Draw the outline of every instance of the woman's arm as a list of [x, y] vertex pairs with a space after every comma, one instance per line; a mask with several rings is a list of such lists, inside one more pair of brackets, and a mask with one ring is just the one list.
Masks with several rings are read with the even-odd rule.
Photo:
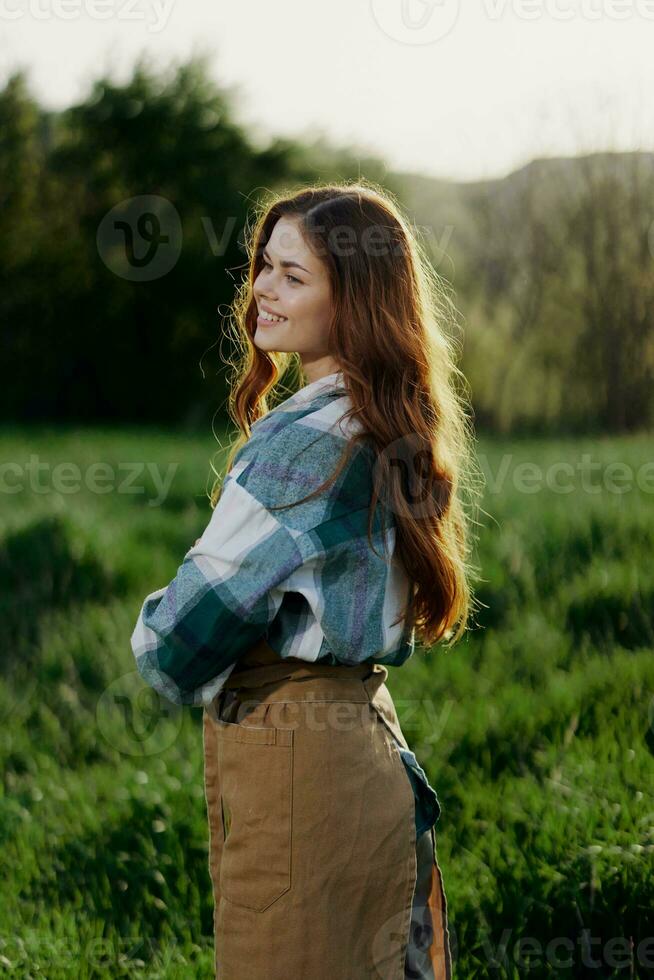
[[169, 700], [178, 704], [200, 705], [210, 703], [242, 654], [262, 636], [276, 615], [283, 597], [283, 583], [304, 561], [296, 536], [285, 527], [237, 481], [228, 477], [207, 527], [187, 553], [173, 580], [145, 598], [130, 641], [138, 670], [146, 682]]

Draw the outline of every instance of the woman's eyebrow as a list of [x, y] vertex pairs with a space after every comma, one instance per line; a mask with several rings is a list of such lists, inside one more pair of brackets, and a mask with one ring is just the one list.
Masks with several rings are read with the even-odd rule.
[[[288, 260], [281, 260], [280, 263], [283, 268], [289, 268], [294, 267], [298, 268], [307, 273], [311, 275], [310, 271], [306, 269], [296, 262]], [[270, 256], [266, 249], [264, 249], [262, 254], [264, 258], [270, 259]]]

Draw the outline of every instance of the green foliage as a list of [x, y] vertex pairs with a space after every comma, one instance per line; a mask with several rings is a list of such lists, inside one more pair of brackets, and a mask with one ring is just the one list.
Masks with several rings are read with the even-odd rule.
[[[232, 356], [223, 318], [247, 267], [243, 238], [248, 214], [262, 191], [309, 180], [318, 168], [334, 177], [356, 175], [359, 162], [348, 152], [330, 155], [319, 139], [306, 146], [280, 138], [259, 150], [232, 114], [231, 97], [212, 81], [206, 58], [197, 57], [182, 65], [156, 70], [141, 58], [126, 83], [98, 77], [83, 100], [60, 113], [44, 113], [30, 96], [24, 75], [17, 73], [0, 93], [0, 169], [4, 217], [0, 239], [0, 317], [3, 323], [3, 356], [0, 372], [0, 412], [8, 419], [159, 422], [182, 427], [226, 410], [225, 362]], [[140, 200], [131, 213], [133, 237], [124, 229], [125, 241], [106, 241], [107, 222], [125, 221], [125, 201]], [[130, 279], [139, 261], [145, 261], [147, 242], [153, 245], [152, 278]], [[154, 267], [166, 240], [171, 250], [171, 266]], [[369, 171], [375, 177], [379, 168], [371, 161]]]
[[638, 431], [654, 424], [654, 230], [649, 203], [654, 193], [654, 154], [609, 152], [567, 158], [536, 159], [506, 177], [463, 183], [402, 175], [400, 197], [425, 234], [434, 266], [453, 284], [466, 335], [461, 367], [471, 383], [478, 431], [531, 434]]
[[265, 146], [236, 119], [230, 92], [215, 84], [206, 57], [160, 69], [140, 58], [126, 82], [99, 76], [79, 102], [60, 112], [46, 111], [32, 98], [24, 73], [14, 73], [0, 92], [0, 198], [4, 215], [0, 235], [0, 319], [3, 324], [3, 357], [0, 363], [0, 408], [3, 418], [114, 423], [143, 421], [190, 429], [227, 409], [225, 367], [235, 355], [227, 328], [229, 305], [249, 269], [243, 241], [263, 193], [292, 191], [311, 182], [365, 177], [388, 188], [406, 211], [437, 271], [450, 286], [466, 332], [461, 366], [470, 383], [478, 431], [527, 434], [633, 432], [654, 422], [654, 235], [649, 206], [654, 192], [654, 158], [649, 153], [607, 153], [569, 159], [536, 160], [503, 179], [463, 183], [389, 172], [384, 162], [352, 147], [334, 147], [323, 134], [311, 130], [296, 139], [274, 138]]
[[[544, 483], [535, 493], [521, 490], [517, 467], [531, 460], [548, 473], [555, 462], [577, 463], [589, 451], [602, 474], [618, 459], [636, 468], [647, 460], [650, 440], [636, 437], [591, 442], [482, 443], [489, 476], [478, 555], [485, 582], [479, 624], [453, 649], [421, 650], [388, 680], [407, 739], [436, 787], [443, 810], [437, 829], [438, 856], [445, 881], [458, 977], [577, 977], [592, 972], [582, 959], [585, 936], [598, 963], [591, 976], [653, 976], [639, 943], [651, 934], [651, 885], [654, 866], [654, 660], [652, 652], [651, 494], [633, 484], [628, 492], [555, 491]], [[0, 847], [4, 895], [0, 908], [0, 964], [13, 976], [69, 977], [203, 977], [213, 977], [212, 903], [202, 765], [201, 710], [164, 707], [135, 672], [129, 638], [144, 595], [167, 582], [210, 517], [207, 493], [215, 444], [152, 431], [15, 429], [2, 432], [2, 459], [24, 464], [26, 443], [45, 468], [37, 492], [26, 478], [21, 492], [6, 496], [0, 543], [4, 636], [0, 680]], [[166, 494], [158, 496], [153, 470], [143, 469], [129, 489], [121, 484], [124, 467], [148, 461], [162, 471], [178, 463]], [[87, 475], [99, 460], [114, 468], [110, 492], [98, 492]], [[57, 468], [75, 462], [82, 475], [79, 489], [57, 490]], [[618, 936], [633, 942], [631, 973], [610, 965], [627, 960], [608, 944]]]

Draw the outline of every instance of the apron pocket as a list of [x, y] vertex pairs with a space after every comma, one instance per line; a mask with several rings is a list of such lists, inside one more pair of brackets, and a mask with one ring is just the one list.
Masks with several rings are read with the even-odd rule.
[[224, 836], [219, 877], [220, 894], [234, 905], [260, 912], [266, 909], [291, 888], [292, 804], [293, 772], [293, 730], [232, 723], [214, 717], [213, 722], [219, 749], [220, 765], [220, 811]]

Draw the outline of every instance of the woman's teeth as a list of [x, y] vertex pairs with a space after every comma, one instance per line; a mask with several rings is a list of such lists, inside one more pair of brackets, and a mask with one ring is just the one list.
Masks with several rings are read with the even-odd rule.
[[270, 322], [285, 322], [287, 318], [285, 317], [280, 317], [274, 316], [265, 312], [266, 311], [261, 311], [259, 315], [261, 318]]

